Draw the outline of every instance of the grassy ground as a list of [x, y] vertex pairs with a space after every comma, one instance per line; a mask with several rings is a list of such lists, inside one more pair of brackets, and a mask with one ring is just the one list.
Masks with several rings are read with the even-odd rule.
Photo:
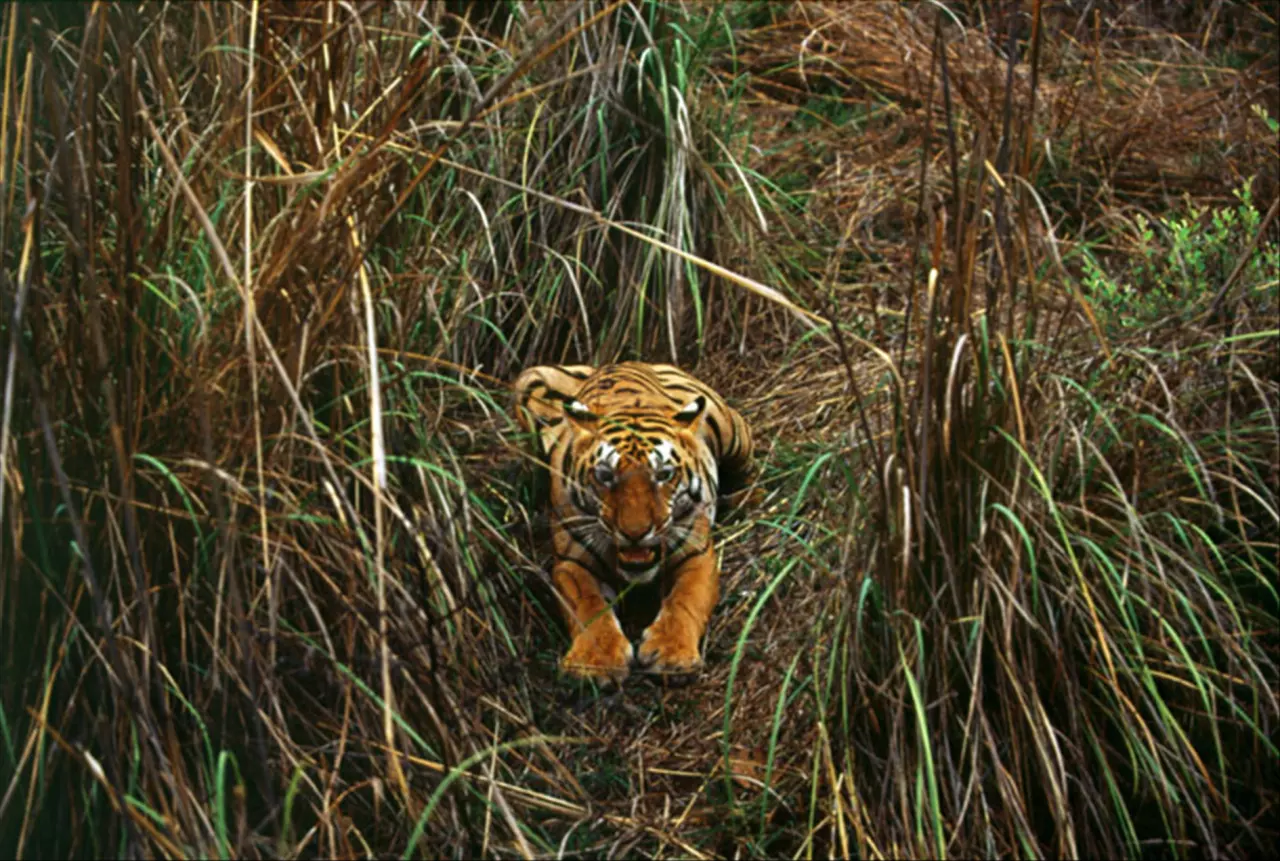
[[[0, 854], [7, 856], [403, 857], [1252, 856], [1278, 840], [1277, 664], [1280, 426], [1277, 18], [1265, 2], [926, 4], [589, 2], [582, 4], [13, 4], [0, 12], [0, 277], [4, 278], [0, 509]], [[527, 448], [509, 416], [508, 382], [532, 362], [678, 361], [726, 394], [754, 425], [764, 466], [758, 503], [720, 526], [725, 592], [707, 636], [707, 672], [678, 690], [638, 678], [612, 694], [557, 679], [555, 661], [567, 645], [547, 587], [547, 520]]]

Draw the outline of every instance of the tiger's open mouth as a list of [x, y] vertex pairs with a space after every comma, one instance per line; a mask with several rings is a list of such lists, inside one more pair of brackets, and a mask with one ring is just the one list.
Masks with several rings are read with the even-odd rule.
[[632, 548], [619, 549], [617, 553], [619, 565], [625, 569], [636, 571], [644, 570], [652, 566], [656, 560], [656, 552], [654, 548], [644, 547], [636, 547]]

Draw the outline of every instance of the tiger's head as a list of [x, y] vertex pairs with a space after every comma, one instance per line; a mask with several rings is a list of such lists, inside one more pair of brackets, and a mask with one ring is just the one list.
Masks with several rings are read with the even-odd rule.
[[568, 528], [603, 561], [614, 560], [617, 573], [628, 582], [647, 583], [660, 572], [663, 562], [680, 551], [694, 536], [697, 514], [707, 512], [714, 518], [715, 492], [715, 462], [698, 442], [697, 432], [707, 410], [707, 399], [700, 395], [674, 413], [649, 408], [598, 414], [576, 399], [565, 404], [565, 416], [575, 430], [568, 471], [570, 498], [576, 511]]

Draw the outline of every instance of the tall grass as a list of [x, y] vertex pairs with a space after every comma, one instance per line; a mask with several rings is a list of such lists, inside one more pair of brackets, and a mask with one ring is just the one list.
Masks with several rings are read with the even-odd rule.
[[[1044, 35], [1038, 7], [1025, 43], [1009, 37], [1005, 75], [990, 74], [987, 93], [959, 89], [947, 62], [954, 28], [938, 22], [924, 112], [939, 117], [935, 160], [926, 135], [918, 202], [920, 291], [908, 297], [899, 351], [873, 396], [884, 405], [884, 434], [856, 422], [853, 433], [875, 478], [866, 566], [837, 603], [848, 627], [839, 661], [845, 686], [829, 708], [848, 746], [834, 755], [832, 806], [847, 804], [854, 823], [847, 850], [858, 854], [1136, 856], [1150, 853], [1232, 855], [1264, 851], [1265, 786], [1275, 777], [1276, 476], [1276, 258], [1259, 259], [1250, 299], [1240, 300], [1229, 324], [1209, 324], [1209, 294], [1196, 291], [1187, 267], [1164, 266], [1124, 302], [1164, 307], [1168, 317], [1157, 337], [1115, 335], [1065, 266], [1033, 156]], [[1256, 253], [1259, 213], [1249, 208], [1253, 232], [1227, 231], [1200, 244], [1179, 235], [1147, 236], [1146, 257]], [[952, 194], [939, 204], [924, 196], [931, 167]], [[1225, 284], [1230, 265], [1197, 274]], [[962, 146], [964, 128], [977, 146]]]
[[[1141, 3], [1077, 11], [841, 4], [590, 3], [11, 5], [0, 16], [0, 252], [5, 289], [0, 443], [0, 853], [32, 856], [827, 856], [1256, 854], [1275, 839], [1277, 448], [1277, 268], [1274, 19], [1262, 4], [1187, 4], [1162, 23]], [[528, 363], [619, 359], [681, 362], [729, 395], [753, 421], [765, 470], [755, 504], [720, 527], [727, 592], [708, 633], [708, 672], [683, 691], [636, 683], [608, 696], [555, 678], [564, 640], [545, 580], [546, 511], [504, 387]]]

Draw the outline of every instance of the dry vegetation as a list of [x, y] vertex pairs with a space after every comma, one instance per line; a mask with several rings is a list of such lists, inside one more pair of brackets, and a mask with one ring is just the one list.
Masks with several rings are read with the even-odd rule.
[[[1280, 228], [1277, 224], [1277, 26], [1273, 4], [1220, 1], [944, 4], [588, 2], [578, 4], [360, 3], [11, 4], [1, 12], [0, 243], [3, 313], [0, 324], [0, 856], [37, 857], [517, 857], [1252, 856], [1280, 840], [1277, 743]], [[708, 635], [706, 674], [678, 690], [636, 678], [615, 694], [572, 685], [554, 674], [565, 640], [546, 587], [546, 521], [504, 386], [528, 363], [622, 358], [680, 362], [723, 391], [752, 420], [762, 447], [761, 501], [720, 528], [727, 588]]]

